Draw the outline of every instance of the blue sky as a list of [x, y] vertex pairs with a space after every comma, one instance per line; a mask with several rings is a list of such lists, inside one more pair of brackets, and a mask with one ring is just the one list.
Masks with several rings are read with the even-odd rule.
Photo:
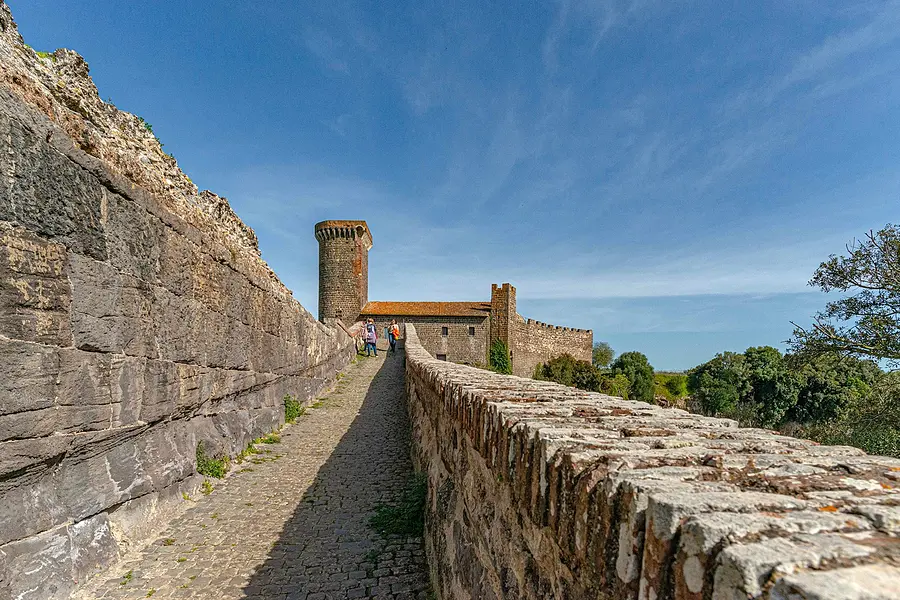
[[370, 298], [398, 300], [487, 300], [492, 282], [517, 285], [520, 314], [547, 322], [589, 328], [619, 351], [642, 350], [658, 369], [686, 369], [722, 351], [783, 342], [791, 333], [790, 319], [805, 323], [826, 298], [805, 284], [820, 261], [863, 232], [897, 220], [900, 178], [900, 2], [769, 1], [592, 0], [438, 3], [268, 0], [264, 2], [189, 1], [145, 3], [90, 0], [8, 0], [26, 41], [40, 51], [69, 46], [84, 55], [103, 97], [153, 123], [155, 133], [198, 185], [224, 195], [259, 236], [263, 255], [306, 307], [315, 312], [317, 267], [313, 223], [328, 218], [367, 219], [376, 239], [370, 258]]

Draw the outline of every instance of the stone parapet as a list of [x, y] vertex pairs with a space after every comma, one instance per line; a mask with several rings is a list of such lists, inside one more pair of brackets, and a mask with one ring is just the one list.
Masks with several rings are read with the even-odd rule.
[[733, 420], [710, 418], [539, 381], [503, 375], [434, 359], [422, 348], [414, 325], [406, 325], [406, 383], [413, 430], [414, 462], [428, 477], [426, 541], [432, 584], [441, 599], [676, 599], [815, 598], [821, 600], [900, 597], [900, 460], [867, 455], [854, 448], [825, 446], [759, 429], [739, 428]]

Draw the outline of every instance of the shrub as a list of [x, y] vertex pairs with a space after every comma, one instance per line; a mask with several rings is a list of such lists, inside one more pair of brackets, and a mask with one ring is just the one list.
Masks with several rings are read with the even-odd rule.
[[576, 361], [573, 371], [573, 383], [576, 388], [589, 391], [599, 391], [600, 385], [600, 375], [597, 369], [590, 363], [586, 361]]
[[293, 395], [288, 394], [283, 397], [285, 412], [285, 422], [289, 423], [293, 423], [297, 417], [303, 415], [305, 411], [301, 404], [296, 399]]
[[565, 353], [543, 364], [543, 379], [564, 385], [569, 386], [574, 386], [574, 376], [576, 361], [572, 355]]
[[495, 340], [491, 345], [489, 355], [489, 362], [491, 370], [501, 374], [512, 374], [511, 361], [508, 347], [502, 340]]
[[683, 374], [674, 374], [667, 376], [663, 384], [673, 399], [684, 398], [687, 394], [687, 376]]
[[139, 123], [145, 128], [148, 132], [153, 133], [153, 126], [142, 117], [138, 116]]
[[626, 376], [620, 373], [615, 375], [609, 373], [600, 375], [599, 387], [600, 391], [608, 395], [620, 397], [624, 399], [629, 399], [629, 394], [630, 382]]
[[629, 392], [631, 399], [652, 403], [654, 399], [654, 371], [647, 358], [643, 353], [631, 351], [621, 355], [611, 364], [611, 372], [613, 376], [621, 374], [628, 378], [630, 383]]
[[204, 450], [203, 443], [201, 440], [197, 446], [196, 454], [197, 466], [197, 472], [206, 476], [221, 479], [227, 473], [229, 466], [229, 460], [227, 456], [222, 458], [215, 458], [208, 456]]

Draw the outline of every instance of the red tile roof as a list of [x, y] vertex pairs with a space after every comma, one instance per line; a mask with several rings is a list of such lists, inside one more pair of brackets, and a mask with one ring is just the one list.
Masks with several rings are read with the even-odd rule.
[[490, 315], [491, 304], [487, 302], [369, 302], [361, 309], [361, 317], [370, 316], [437, 316], [460, 317], [486, 317]]

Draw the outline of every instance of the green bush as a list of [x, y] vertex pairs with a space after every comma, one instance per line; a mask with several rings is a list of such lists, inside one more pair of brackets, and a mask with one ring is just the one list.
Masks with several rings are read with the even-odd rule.
[[621, 373], [630, 381], [629, 394], [631, 399], [654, 403], [654, 371], [647, 358], [643, 353], [633, 351], [622, 354], [611, 364], [611, 373], [614, 376]]
[[575, 359], [572, 355], [565, 353], [552, 359], [546, 363], [540, 364], [535, 368], [534, 378], [544, 380], [551, 381], [589, 391], [599, 391], [600, 383], [600, 375], [597, 369], [589, 362]]
[[508, 347], [502, 340], [494, 340], [491, 345], [489, 355], [489, 363], [491, 370], [501, 374], [512, 374], [510, 354]]
[[153, 133], [153, 126], [142, 117], [138, 116], [139, 123], [145, 128], [148, 132]]
[[600, 376], [599, 372], [590, 362], [584, 361], [576, 361], [574, 367], [572, 376], [573, 378], [573, 384], [576, 388], [588, 391], [599, 391], [600, 385]]
[[667, 374], [663, 385], [673, 399], [683, 398], [683, 397], [687, 396], [687, 376], [683, 374]]
[[283, 397], [285, 412], [285, 422], [289, 423], [293, 423], [297, 417], [303, 415], [305, 411], [300, 402], [298, 402], [294, 396], [288, 394]]
[[610, 373], [600, 375], [599, 388], [601, 392], [612, 396], [616, 396], [625, 399], [629, 399], [629, 394], [630, 382], [624, 374], [620, 373], [614, 375]]
[[553, 358], [548, 362], [543, 364], [543, 379], [562, 384], [570, 387], [574, 385], [574, 374], [576, 362], [575, 358], [571, 355], [566, 353]]
[[203, 475], [219, 479], [223, 478], [229, 468], [229, 460], [227, 456], [219, 459], [213, 458], [207, 455], [204, 449], [202, 440], [197, 445], [196, 453], [197, 467], [197, 472]]
[[812, 424], [792, 433], [826, 444], [849, 445], [862, 449], [871, 454], [891, 456], [900, 458], [900, 373], [884, 374], [868, 395], [856, 399], [842, 416], [832, 421]]

